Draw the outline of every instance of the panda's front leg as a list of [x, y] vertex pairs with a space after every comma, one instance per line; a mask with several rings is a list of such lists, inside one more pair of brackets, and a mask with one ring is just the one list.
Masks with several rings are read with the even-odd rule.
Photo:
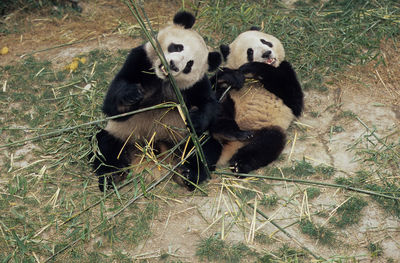
[[[144, 93], [143, 89], [141, 85], [137, 83], [131, 83], [126, 80], [122, 79], [115, 79], [112, 83], [106, 95], [103, 105], [103, 112], [108, 116], [113, 116], [132, 111], [138, 108], [141, 102], [144, 98]], [[122, 121], [129, 117], [129, 116], [116, 119], [118, 121]]]
[[240, 71], [227, 68], [223, 68], [214, 75], [210, 80], [211, 82], [214, 86], [216, 90], [218, 100], [219, 99], [221, 99], [221, 96], [225, 90], [229, 87], [230, 87], [237, 90], [242, 88], [244, 84], [245, 80], [244, 76]]
[[261, 80], [270, 78], [277, 75], [277, 71], [276, 68], [270, 65], [264, 63], [258, 62], [250, 62], [243, 65], [239, 68], [239, 71], [247, 78], [252, 78]]

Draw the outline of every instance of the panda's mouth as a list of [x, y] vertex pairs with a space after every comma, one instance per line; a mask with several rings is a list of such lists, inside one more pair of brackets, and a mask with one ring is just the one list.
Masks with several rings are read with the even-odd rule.
[[266, 60], [266, 64], [273, 65], [276, 63], [277, 59], [275, 58], [269, 58]]
[[[177, 75], [179, 72], [179, 68], [176, 67], [175, 64], [171, 63], [170, 66], [170, 68], [172, 75]], [[163, 64], [162, 63], [159, 67], [160, 71], [167, 77], [169, 75], [168, 72]]]
[[159, 67], [159, 68], [164, 75], [167, 76], [168, 76], [168, 73], [164, 66], [164, 65], [161, 64]]

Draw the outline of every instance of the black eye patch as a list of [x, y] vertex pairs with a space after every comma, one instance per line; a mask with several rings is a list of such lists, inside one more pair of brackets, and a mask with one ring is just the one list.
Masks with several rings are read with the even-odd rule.
[[254, 52], [253, 49], [249, 48], [247, 51], [247, 58], [249, 62], [252, 62], [254, 59], [254, 55], [253, 57]]
[[195, 61], [192, 60], [188, 61], [185, 67], [182, 72], [186, 74], [190, 73], [193, 65], [195, 63], [193, 62]]
[[261, 43], [270, 47], [271, 49], [273, 46], [273, 44], [272, 43], [267, 41], [263, 39], [260, 39]]
[[167, 49], [169, 53], [175, 52], [179, 52], [183, 51], [184, 47], [182, 46], [184, 45], [171, 43], [168, 47], [168, 49]]

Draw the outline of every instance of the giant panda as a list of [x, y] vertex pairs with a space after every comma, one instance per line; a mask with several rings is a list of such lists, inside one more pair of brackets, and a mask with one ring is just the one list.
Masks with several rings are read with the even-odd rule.
[[[200, 134], [206, 130], [216, 117], [217, 101], [213, 92], [206, 72], [215, 70], [220, 64], [222, 60], [220, 52], [209, 52], [204, 40], [198, 33], [191, 29], [195, 21], [195, 17], [191, 13], [183, 11], [177, 13], [173, 19], [173, 23], [160, 30], [157, 35], [157, 39], [164, 54], [170, 70], [189, 110], [191, 119], [196, 133]], [[152, 141], [154, 148], [161, 152], [171, 147], [189, 134], [188, 129], [177, 108], [173, 108], [152, 110], [109, 120], [105, 128], [96, 134], [97, 148], [93, 164], [95, 172], [98, 177], [100, 190], [104, 191], [106, 187], [111, 187], [113, 181], [119, 181], [134, 161], [137, 151], [135, 143], [139, 142]], [[114, 116], [147, 107], [169, 102], [178, 102], [164, 67], [150, 42], [144, 44], [132, 49], [125, 62], [110, 84], [103, 103], [102, 110], [106, 116]], [[204, 167], [197, 167], [197, 158], [193, 157], [181, 168], [188, 180], [196, 183], [205, 179]], [[215, 160], [210, 160], [210, 163], [215, 164]]]
[[210, 80], [215, 86], [221, 109], [216, 122], [210, 129], [213, 135], [222, 145], [222, 151], [217, 146], [216, 151], [221, 152], [217, 166], [229, 166], [235, 173], [247, 173], [267, 165], [278, 158], [286, 143], [286, 131], [293, 119], [301, 115], [303, 108], [303, 93], [295, 72], [289, 62], [285, 61], [285, 52], [282, 43], [274, 36], [261, 32], [255, 27], [242, 33], [229, 45], [221, 45], [220, 49], [226, 64], [224, 68], [217, 72]]

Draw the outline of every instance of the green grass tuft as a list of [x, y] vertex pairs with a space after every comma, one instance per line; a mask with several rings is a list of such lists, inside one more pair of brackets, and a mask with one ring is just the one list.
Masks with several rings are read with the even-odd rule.
[[370, 253], [372, 258], [374, 258], [381, 257], [383, 254], [383, 249], [379, 243], [372, 243], [372, 242], [368, 244], [367, 248]]
[[296, 161], [293, 171], [294, 175], [298, 177], [307, 177], [312, 175], [316, 173], [316, 169], [308, 162], [304, 160], [300, 161]]
[[310, 187], [306, 189], [308, 199], [310, 200], [313, 199], [317, 197], [321, 194], [321, 190], [318, 188], [314, 187]]
[[329, 222], [335, 226], [339, 228], [344, 228], [351, 225], [355, 224], [359, 222], [362, 216], [361, 212], [362, 210], [368, 203], [361, 198], [362, 197], [353, 196], [345, 203], [337, 209], [336, 214], [336, 215], [331, 218]]
[[330, 244], [332, 244], [334, 240], [334, 233], [330, 230], [325, 227], [315, 225], [314, 223], [307, 219], [302, 219], [300, 222], [299, 227], [300, 225], [301, 232], [311, 237], [316, 239], [320, 242], [325, 245]]
[[215, 237], [209, 237], [211, 238], [204, 239], [200, 242], [197, 249], [196, 254], [200, 259], [202, 261], [206, 260], [210, 261], [227, 262], [246, 262], [246, 258], [250, 256], [254, 256], [255, 254], [251, 249], [242, 243], [235, 244], [231, 245], [222, 240]]

